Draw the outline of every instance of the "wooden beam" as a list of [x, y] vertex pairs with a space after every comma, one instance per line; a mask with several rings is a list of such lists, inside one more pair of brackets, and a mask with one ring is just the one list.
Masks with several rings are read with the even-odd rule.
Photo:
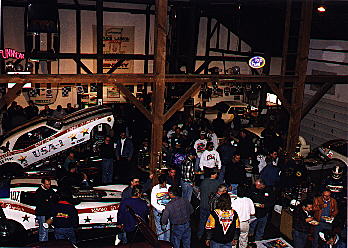
[[[208, 57], [209, 57], [210, 45], [211, 36], [210, 38], [211, 31], [211, 22], [212, 18], [210, 17], [208, 17], [206, 31], [206, 39], [205, 56]], [[205, 74], [208, 74], [208, 69], [207, 67], [204, 71]], [[197, 58], [196, 60], [198, 60]]]
[[280, 89], [274, 84], [276, 83], [271, 82], [267, 82], [267, 84], [271, 89], [277, 96], [280, 100], [282, 104], [288, 112], [289, 110], [290, 112], [290, 105], [287, 100], [284, 96]]
[[88, 74], [93, 74], [86, 65], [83, 65], [85, 64], [81, 62], [81, 60], [76, 58], [76, 59], [74, 58], [73, 60], [75, 61], [77, 65], [78, 65]]
[[123, 85], [120, 83], [116, 83], [114, 84], [118, 87], [122, 94], [124, 94], [126, 98], [130, 101], [130, 103], [134, 104], [145, 116], [148, 119], [152, 122], [153, 120], [153, 118], [151, 114], [137, 98]]
[[294, 89], [292, 95], [292, 99], [288, 132], [287, 137], [287, 144], [286, 149], [291, 156], [295, 151], [298, 140], [302, 115], [302, 110], [307, 69], [310, 40], [312, 18], [313, 4], [313, 0], [302, 1], [301, 16], [301, 21], [299, 33], [299, 37], [298, 54], [296, 64], [296, 75], [298, 75], [298, 79], [294, 85], [297, 89]]
[[6, 107], [13, 101], [14, 101], [17, 96], [17, 94], [20, 90], [21, 91], [25, 84], [23, 83], [16, 83], [12, 88], [8, 89], [8, 91], [0, 100], [0, 109], [4, 108], [2, 107]]
[[165, 122], [174, 114], [183, 107], [185, 102], [191, 97], [197, 93], [198, 93], [201, 87], [202, 82], [197, 82], [199, 83], [194, 83], [185, 93], [185, 94], [181, 96], [179, 100], [167, 111], [164, 116], [164, 122]]
[[204, 61], [202, 65], [193, 73], [198, 74], [200, 74], [203, 70], [207, 69], [209, 65], [211, 62], [211, 60], [209, 59], [205, 61]]
[[155, 0], [155, 49], [154, 72], [155, 76], [154, 85], [154, 92], [152, 105], [153, 117], [151, 139], [152, 151], [150, 165], [150, 170], [153, 171], [162, 163], [161, 159], [163, 130], [163, 122], [164, 102], [165, 79], [166, 57], [166, 33], [167, 22], [168, 0]]
[[[141, 84], [145, 82], [154, 82], [154, 74], [79, 74], [50, 74], [52, 75], [44, 74], [18, 75], [9, 75], [5, 74], [0, 76], [0, 84], [7, 83], [24, 83], [29, 81], [33, 83], [44, 83], [49, 82], [53, 84], [60, 83], [93, 83], [100, 81], [107, 83], [111, 85], [116, 82], [121, 83]], [[225, 82], [248, 83], [257, 83], [257, 84], [270, 82], [279, 83], [283, 78], [285, 82], [293, 82], [298, 80], [298, 76], [262, 75], [263, 76], [253, 75], [240, 75], [224, 74], [218, 75], [198, 74], [167, 74], [165, 78], [165, 82], [177, 83], [208, 82], [214, 81]], [[321, 83], [331, 82], [335, 84], [348, 84], [348, 75], [306, 75], [306, 82], [312, 84], [323, 84]]]
[[111, 74], [119, 67], [120, 67], [125, 60], [126, 59], [122, 59], [118, 61], [117, 60], [117, 64], [116, 62], [112, 67], [107, 73], [107, 74]]
[[303, 119], [317, 103], [327, 92], [333, 85], [333, 83], [331, 82], [327, 83], [326, 83], [314, 94], [316, 95], [312, 96], [310, 100], [305, 104], [303, 108], [302, 113], [301, 119]]

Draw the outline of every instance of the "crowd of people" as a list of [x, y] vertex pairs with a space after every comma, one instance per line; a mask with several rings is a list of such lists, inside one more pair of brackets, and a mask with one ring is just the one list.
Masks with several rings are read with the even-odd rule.
[[66, 108], [64, 108], [60, 105], [57, 106], [56, 109], [51, 109], [49, 105], [45, 105], [41, 112], [39, 109], [31, 99], [25, 109], [15, 101], [12, 102], [8, 109], [2, 110], [2, 121], [1, 125], [4, 132], [8, 131], [36, 117], [46, 117], [61, 118], [68, 114], [75, 112], [77, 109], [72, 107], [71, 103], [67, 104]]
[[[265, 239], [265, 230], [271, 218], [275, 204], [280, 201], [282, 191], [295, 183], [285, 172], [288, 168], [294, 165], [293, 161], [282, 157], [281, 143], [275, 134], [273, 127], [266, 128], [263, 134], [264, 140], [261, 153], [255, 153], [255, 144], [249, 135], [238, 125], [228, 126], [219, 116], [211, 123], [203, 117], [196, 119], [187, 116], [180, 124], [174, 124], [164, 132], [161, 157], [161, 175], [156, 176], [158, 184], [152, 186], [155, 172], [149, 170], [149, 156], [151, 149], [148, 139], [138, 140], [136, 136], [130, 134], [128, 129], [115, 132], [117, 137], [106, 136], [100, 147], [101, 167], [101, 184], [122, 183], [130, 185], [123, 191], [118, 216], [118, 224], [121, 230], [117, 238], [124, 243], [140, 242], [144, 240], [134, 217], [134, 213], [146, 220], [149, 216], [153, 216], [158, 239], [172, 242], [175, 248], [184, 247], [193, 247], [191, 243], [193, 235], [210, 247], [247, 247], [249, 241], [259, 241]], [[340, 244], [345, 241], [338, 231], [344, 229], [345, 224], [337, 224], [336, 216], [345, 211], [344, 206], [337, 203], [327, 185], [323, 185], [321, 195], [315, 198], [301, 200], [301, 204], [296, 207], [293, 220], [293, 231], [294, 247], [299, 248], [309, 245], [314, 248], [328, 244]], [[76, 222], [76, 217], [64, 195], [57, 207], [66, 209], [72, 217], [68, 224], [56, 224], [55, 227], [68, 228], [64, 234], [71, 242], [76, 242], [76, 237], [70, 233]], [[75, 167], [70, 165], [75, 163], [74, 154], [69, 154], [65, 167], [69, 171], [70, 179], [76, 174]], [[37, 212], [37, 216], [53, 216], [53, 223], [60, 217], [53, 213]], [[88, 181], [87, 176], [79, 174], [77, 184]], [[40, 240], [46, 238], [41, 229]], [[39, 191], [45, 190], [45, 180]], [[195, 222], [193, 216], [199, 216], [199, 221]], [[194, 209], [198, 206], [198, 213]], [[63, 238], [57, 234], [56, 238]], [[148, 202], [144, 201], [148, 197]]]

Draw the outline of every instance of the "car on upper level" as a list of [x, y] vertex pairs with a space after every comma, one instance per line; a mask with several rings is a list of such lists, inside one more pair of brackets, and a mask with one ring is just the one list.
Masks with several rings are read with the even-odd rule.
[[206, 109], [196, 109], [195, 111], [202, 113], [203, 112], [205, 113], [205, 117], [211, 122], [216, 118], [218, 113], [221, 112], [222, 114], [222, 119], [226, 122], [224, 123], [229, 123], [233, 120], [234, 114], [237, 114], [241, 119], [243, 125], [245, 125], [249, 123], [249, 117], [255, 117], [257, 114], [257, 108], [256, 108], [245, 103], [234, 101], [223, 101], [216, 103], [214, 106], [205, 108]]
[[[251, 127], [249, 128], [245, 128], [243, 129], [246, 133], [248, 135], [251, 137], [252, 141], [255, 146], [255, 152], [258, 153], [262, 152], [263, 141], [262, 132], [266, 128], [262, 127]], [[299, 157], [306, 158], [310, 152], [310, 145], [306, 143], [305, 139], [301, 136], [299, 136], [298, 142], [296, 148], [295, 155]], [[277, 137], [279, 138], [278, 143], [281, 143], [281, 139], [277, 133]]]
[[84, 144], [93, 138], [98, 129], [105, 130], [105, 134], [113, 127], [114, 119], [111, 109], [101, 105], [83, 109], [67, 115], [61, 119], [57, 119], [48, 117], [42, 118], [43, 117], [36, 118], [22, 125], [17, 127], [5, 134], [0, 139], [0, 174], [13, 173], [23, 168], [28, 169], [33, 165], [58, 154], [70, 148]]
[[313, 150], [305, 161], [306, 166], [308, 170], [326, 170], [334, 168], [337, 165], [343, 167], [348, 167], [348, 141], [344, 139], [335, 139], [326, 142], [314, 149]]
[[336, 139], [327, 142], [318, 147], [318, 151], [329, 161], [332, 163], [335, 161], [339, 162], [337, 163], [345, 164], [345, 166], [348, 166], [348, 140], [342, 139]]

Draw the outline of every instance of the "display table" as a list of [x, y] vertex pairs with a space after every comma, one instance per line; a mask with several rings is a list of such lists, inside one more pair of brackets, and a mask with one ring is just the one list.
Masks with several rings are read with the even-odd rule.
[[280, 227], [280, 232], [284, 235], [290, 240], [292, 240], [292, 230], [293, 216], [292, 212], [288, 209], [284, 209], [283, 207], [281, 214]]
[[294, 248], [282, 238], [276, 238], [272, 239], [259, 241], [256, 241], [255, 243], [257, 246], [257, 248]]

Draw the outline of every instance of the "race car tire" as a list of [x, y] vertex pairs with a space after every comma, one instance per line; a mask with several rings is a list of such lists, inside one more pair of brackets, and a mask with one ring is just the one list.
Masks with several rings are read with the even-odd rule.
[[9, 233], [8, 242], [9, 243], [12, 245], [21, 246], [26, 244], [28, 238], [28, 234], [24, 227], [19, 223], [13, 220], [7, 220], [7, 225]]

